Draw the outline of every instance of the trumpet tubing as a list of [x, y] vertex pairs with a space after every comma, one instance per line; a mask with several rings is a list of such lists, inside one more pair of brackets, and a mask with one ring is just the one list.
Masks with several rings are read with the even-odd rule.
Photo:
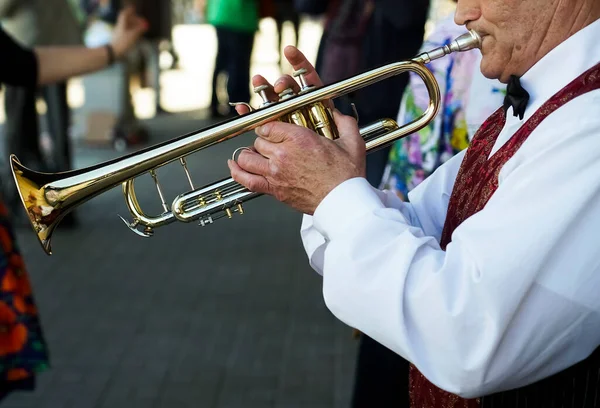
[[[369, 153], [423, 128], [434, 119], [440, 109], [440, 91], [436, 80], [425, 64], [449, 54], [480, 47], [481, 39], [474, 31], [469, 31], [448, 45], [423, 53], [413, 59], [387, 65], [327, 86], [317, 88], [307, 83], [304, 70], [295, 71], [294, 76], [300, 81], [300, 92], [296, 95], [291, 88], [280, 94], [278, 101], [270, 101], [266, 96], [266, 86], [256, 87], [255, 92], [261, 95], [263, 102], [258, 109], [251, 108], [249, 113], [227, 121], [89, 168], [59, 173], [40, 173], [24, 167], [14, 155], [10, 156], [11, 169], [23, 205], [36, 235], [45, 252], [51, 255], [51, 235], [63, 217], [79, 205], [121, 184], [127, 206], [133, 218], [131, 222], [121, 218], [132, 231], [143, 237], [152, 237], [156, 228], [176, 222], [197, 222], [204, 226], [222, 218], [245, 213], [242, 204], [261, 195], [248, 190], [229, 177], [199, 188], [195, 187], [186, 162], [187, 156], [252, 130], [268, 122], [279, 120], [311, 129], [321, 136], [334, 140], [339, 136], [328, 101], [332, 100], [391, 77], [407, 72], [416, 73], [425, 82], [430, 98], [429, 106], [421, 116], [410, 123], [400, 126], [393, 119], [383, 119], [360, 129]], [[175, 161], [179, 161], [190, 187], [189, 191], [177, 196], [170, 205], [166, 201], [155, 170]], [[144, 213], [135, 193], [134, 178], [149, 172], [154, 182], [163, 212], [153, 216]]]

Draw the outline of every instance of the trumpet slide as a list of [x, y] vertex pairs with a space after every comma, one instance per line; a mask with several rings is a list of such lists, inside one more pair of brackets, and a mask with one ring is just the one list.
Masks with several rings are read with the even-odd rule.
[[[264, 86], [254, 90], [264, 98], [262, 105], [246, 114], [230, 120], [127, 155], [123, 157], [82, 169], [58, 173], [43, 173], [34, 171], [22, 165], [14, 155], [10, 156], [11, 170], [23, 205], [36, 235], [45, 252], [51, 255], [51, 235], [63, 217], [81, 204], [121, 184], [128, 208], [134, 220], [129, 222], [121, 218], [132, 231], [143, 237], [152, 236], [156, 228], [178, 221], [187, 223], [195, 221], [204, 226], [224, 217], [232, 218], [234, 214], [244, 214], [242, 204], [260, 195], [246, 189], [229, 177], [200, 188], [195, 187], [187, 167], [186, 156], [233, 138], [271, 121], [280, 120], [310, 128], [320, 135], [332, 139], [337, 138], [337, 130], [326, 102], [386, 79], [407, 72], [414, 72], [425, 82], [430, 98], [429, 106], [421, 116], [410, 123], [400, 126], [393, 119], [383, 119], [360, 129], [369, 153], [423, 128], [434, 119], [440, 109], [440, 90], [435, 78], [425, 65], [431, 61], [452, 53], [480, 48], [481, 40], [477, 32], [469, 31], [448, 45], [421, 54], [410, 60], [390, 64], [326, 86], [315, 87], [307, 83], [302, 70], [294, 73], [301, 85], [301, 91], [295, 95], [291, 89], [284, 91], [277, 102], [267, 100]], [[156, 169], [179, 160], [190, 186], [190, 190], [176, 197], [170, 207], [166, 202], [156, 175]], [[152, 217], [144, 213], [137, 199], [134, 188], [134, 178], [149, 172], [155, 182], [164, 212]]]

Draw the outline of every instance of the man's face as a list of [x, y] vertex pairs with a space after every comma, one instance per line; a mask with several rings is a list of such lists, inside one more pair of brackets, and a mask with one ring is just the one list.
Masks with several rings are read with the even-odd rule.
[[539, 53], [552, 25], [553, 16], [557, 6], [562, 0], [458, 0], [455, 22], [460, 25], [466, 25], [468, 29], [475, 29], [482, 37], [482, 54], [481, 71], [486, 77], [507, 82], [511, 74], [520, 76], [526, 72], [540, 57]]

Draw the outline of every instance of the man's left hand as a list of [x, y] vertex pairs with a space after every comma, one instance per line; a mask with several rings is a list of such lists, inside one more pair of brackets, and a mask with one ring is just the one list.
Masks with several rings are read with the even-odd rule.
[[332, 141], [316, 134], [311, 130], [291, 124], [280, 122], [271, 122], [255, 130], [258, 136], [254, 144], [254, 151], [245, 150], [240, 154], [237, 162], [229, 159], [228, 163], [233, 179], [253, 192], [268, 194], [298, 210], [311, 216], [323, 199], [337, 186], [347, 180], [357, 177], [365, 177], [365, 144], [361, 136], [355, 119], [335, 111], [334, 117], [340, 136], [338, 140]]

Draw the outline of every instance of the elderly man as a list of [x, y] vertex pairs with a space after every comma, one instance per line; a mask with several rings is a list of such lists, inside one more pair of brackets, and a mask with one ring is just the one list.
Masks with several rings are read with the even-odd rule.
[[[600, 405], [600, 268], [597, 233], [600, 226], [600, 44], [600, 0], [459, 0], [454, 21], [476, 31], [483, 37], [481, 73], [509, 84], [506, 102], [480, 127], [469, 148], [444, 164], [409, 195], [410, 205], [369, 186], [365, 179], [365, 147], [354, 119], [335, 114], [341, 138], [334, 143], [305, 129], [284, 123], [269, 123], [257, 129], [256, 152], [244, 151], [236, 162], [228, 162], [233, 178], [254, 191], [270, 194], [305, 214], [301, 235], [312, 267], [323, 275], [324, 302], [339, 319], [373, 338], [412, 362], [410, 388], [413, 407], [547, 407], [554, 406], [591, 407]], [[294, 68], [308, 68], [310, 81], [319, 85], [319, 77], [298, 50], [288, 47], [287, 56]], [[273, 95], [292, 84], [287, 76], [275, 83]], [[267, 82], [259, 76], [254, 81], [255, 85]]]

